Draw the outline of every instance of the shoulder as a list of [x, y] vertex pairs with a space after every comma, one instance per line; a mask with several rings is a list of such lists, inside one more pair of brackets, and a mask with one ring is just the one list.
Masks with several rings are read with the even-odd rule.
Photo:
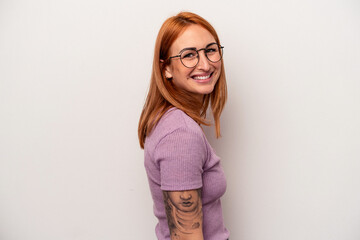
[[176, 108], [170, 108], [164, 115], [159, 122], [159, 126], [160, 128], [165, 125], [165, 126], [169, 126], [170, 125], [174, 127], [172, 128], [186, 128], [190, 130], [197, 131], [201, 131], [201, 128], [198, 123], [197, 124], [194, 120], [181, 110]]
[[180, 110], [176, 108], [171, 108], [164, 114], [158, 123], [154, 130], [152, 134], [165, 135], [169, 134], [175, 131], [181, 131], [192, 132], [193, 134], [197, 134], [202, 135], [202, 130], [200, 126], [190, 117], [181, 110]]
[[203, 132], [200, 126], [190, 117], [181, 110], [176, 108], [171, 108], [162, 116], [160, 120], [147, 138], [145, 144], [149, 146], [149, 144], [155, 146], [163, 139], [167, 137], [172, 135], [180, 137], [183, 136], [191, 136], [196, 139], [201, 140], [203, 137]]

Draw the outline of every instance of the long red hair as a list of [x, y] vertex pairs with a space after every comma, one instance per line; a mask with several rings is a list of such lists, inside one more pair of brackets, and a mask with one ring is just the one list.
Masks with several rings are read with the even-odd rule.
[[165, 78], [165, 68], [168, 61], [170, 47], [180, 34], [191, 24], [198, 24], [210, 32], [214, 37], [216, 42], [220, 45], [220, 41], [214, 28], [204, 19], [198, 15], [190, 12], [181, 12], [175, 16], [169, 18], [165, 21], [160, 29], [156, 40], [151, 79], [149, 91], [140, 117], [138, 129], [138, 135], [141, 148], [144, 148], [145, 139], [166, 111], [172, 107], [176, 107], [184, 112], [200, 125], [211, 125], [205, 118], [207, 109], [211, 100], [211, 107], [215, 124], [216, 136], [220, 138], [220, 116], [225, 104], [227, 97], [227, 90], [225, 73], [223, 59], [221, 62], [221, 73], [213, 91], [209, 94], [204, 95], [203, 101], [199, 102], [194, 97], [184, 90], [178, 88], [170, 81]]

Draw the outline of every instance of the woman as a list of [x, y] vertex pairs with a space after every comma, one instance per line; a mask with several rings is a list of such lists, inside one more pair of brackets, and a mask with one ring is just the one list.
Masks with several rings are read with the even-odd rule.
[[213, 27], [203, 18], [193, 13], [187, 12], [182, 12], [166, 20], [159, 31], [156, 42], [151, 80], [149, 92], [140, 118], [138, 130], [140, 145], [145, 151], [145, 166], [154, 203], [154, 213], [159, 221], [156, 227], [156, 234], [159, 240], [179, 239], [208, 240], [227, 240], [230, 232], [224, 226], [220, 197], [225, 193], [226, 181], [219, 159], [207, 141], [200, 125], [209, 125], [205, 118], [207, 108], [210, 102], [215, 124], [216, 136], [220, 137], [220, 116], [227, 98], [226, 82], [222, 54], [223, 48]]

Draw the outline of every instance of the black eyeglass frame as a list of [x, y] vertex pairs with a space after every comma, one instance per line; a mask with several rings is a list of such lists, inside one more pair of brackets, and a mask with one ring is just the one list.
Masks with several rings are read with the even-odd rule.
[[[210, 62], [215, 63], [221, 61], [221, 60], [223, 57], [223, 52], [224, 46], [222, 46], [214, 42], [209, 44], [204, 48], [199, 49], [193, 48], [186, 48], [181, 50], [178, 55], [169, 57], [168, 59], [169, 61], [173, 58], [179, 57], [181, 62], [184, 66], [188, 68], [192, 68], [196, 67], [199, 62], [199, 51], [204, 50], [204, 53], [206, 57]], [[184, 64], [182, 60], [181, 55], [184, 51], [188, 51], [186, 50], [192, 50], [196, 51], [197, 55], [198, 56], [196, 56], [198, 60], [196, 64], [192, 67], [189, 67]], [[219, 47], [220, 55], [220, 59], [218, 61], [214, 61], [210, 60], [208, 56], [207, 57], [207, 52], [205, 50], [214, 44], [218, 46]]]

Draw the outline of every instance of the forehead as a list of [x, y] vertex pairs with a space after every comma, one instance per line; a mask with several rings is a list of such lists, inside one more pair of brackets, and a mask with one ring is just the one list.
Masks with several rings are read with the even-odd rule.
[[183, 31], [178, 37], [171, 46], [170, 51], [172, 54], [176, 54], [182, 50], [182, 49], [191, 47], [200, 48], [206, 47], [209, 43], [216, 42], [215, 39], [210, 32], [201, 26], [200, 25], [192, 24]]

